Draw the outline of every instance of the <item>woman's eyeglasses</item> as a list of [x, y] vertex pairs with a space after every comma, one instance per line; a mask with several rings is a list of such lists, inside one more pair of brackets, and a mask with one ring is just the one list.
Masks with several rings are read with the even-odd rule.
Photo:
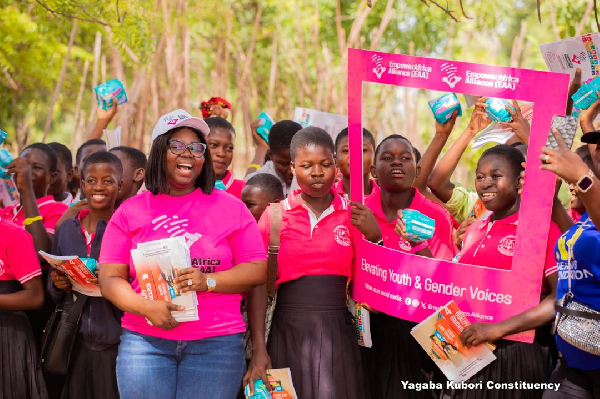
[[202, 158], [207, 147], [206, 144], [199, 142], [193, 142], [189, 144], [189, 145], [182, 141], [177, 139], [170, 139], [168, 142], [171, 153], [175, 155], [182, 155], [188, 148], [192, 156], [196, 158]]

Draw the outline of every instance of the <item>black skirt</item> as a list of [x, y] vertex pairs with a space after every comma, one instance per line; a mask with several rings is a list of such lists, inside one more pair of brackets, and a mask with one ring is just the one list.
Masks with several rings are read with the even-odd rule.
[[444, 398], [469, 399], [540, 399], [545, 391], [542, 390], [504, 390], [498, 389], [490, 390], [486, 389], [487, 382], [492, 381], [500, 383], [507, 383], [520, 381], [529, 382], [548, 382], [557, 361], [558, 354], [556, 348], [554, 337], [550, 331], [551, 327], [547, 325], [536, 330], [534, 342], [531, 344], [506, 340], [500, 340], [494, 343], [498, 347], [494, 352], [497, 359], [466, 382], [470, 383], [483, 382], [483, 390], [451, 390], [444, 392]]
[[[29, 321], [24, 312], [5, 311], [0, 309], [0, 399], [47, 399], [46, 387], [39, 364], [36, 345]], [[0, 295], [18, 291], [20, 285], [15, 285], [16, 281], [0, 281]]]
[[118, 344], [101, 351], [96, 351], [86, 348], [79, 339], [74, 348], [68, 373], [65, 382], [62, 399], [74, 399], [78, 398], [95, 399], [115, 399], [119, 398], [116, 374], [116, 360], [118, 352]]
[[445, 381], [443, 375], [439, 369], [410, 333], [411, 329], [418, 324], [381, 313], [371, 313], [371, 334], [373, 344], [372, 348], [361, 348], [365, 370], [365, 381], [372, 398], [438, 398], [442, 391], [433, 389], [424, 389], [419, 391], [409, 388], [405, 389], [403, 382], [425, 384]]
[[362, 379], [360, 354], [353, 319], [347, 308], [346, 299], [347, 278], [343, 276], [331, 275], [307, 276], [280, 285], [269, 340], [269, 353], [274, 368], [290, 368], [294, 386], [299, 398], [326, 399], [340, 398], [357, 399], [366, 398]]

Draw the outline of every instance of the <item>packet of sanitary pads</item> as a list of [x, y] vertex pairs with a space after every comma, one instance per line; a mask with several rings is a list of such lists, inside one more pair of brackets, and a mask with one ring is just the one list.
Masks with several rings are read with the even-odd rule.
[[451, 117], [454, 111], [458, 109], [458, 116], [462, 116], [462, 109], [459, 101], [455, 93], [448, 93], [440, 97], [429, 101], [429, 105], [433, 113], [435, 118], [438, 123], [442, 124], [448, 121]]
[[504, 99], [498, 98], [489, 98], [485, 101], [488, 106], [486, 110], [487, 115], [492, 121], [497, 122], [509, 122], [512, 120], [512, 116], [505, 107], [506, 104], [514, 111], [516, 111], [514, 107], [510, 103]]
[[597, 92], [600, 91], [600, 80], [595, 77], [585, 82], [575, 93], [571, 97], [574, 103], [574, 108], [581, 109], [587, 109], [594, 103], [598, 100]]
[[425, 215], [418, 211], [410, 209], [406, 209], [402, 211], [402, 217], [406, 227], [407, 238], [411, 241], [420, 242], [432, 238], [435, 231], [435, 220]]
[[105, 110], [111, 109], [112, 105], [112, 99], [115, 98], [117, 99], [117, 104], [120, 105], [126, 103], [128, 100], [123, 83], [117, 79], [112, 79], [94, 88], [96, 95], [98, 106]]

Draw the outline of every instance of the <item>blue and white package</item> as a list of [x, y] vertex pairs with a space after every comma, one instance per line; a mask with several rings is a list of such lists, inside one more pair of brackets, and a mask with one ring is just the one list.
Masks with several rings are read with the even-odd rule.
[[7, 137], [8, 136], [6, 132], [4, 132], [1, 128], [0, 131], [0, 145], [1, 145], [6, 141]]
[[416, 210], [410, 209], [406, 209], [402, 211], [402, 218], [405, 224], [407, 238], [412, 241], [419, 242], [432, 238], [435, 231], [435, 220], [427, 216]]
[[486, 110], [486, 113], [491, 120], [495, 122], [509, 122], [512, 120], [512, 116], [506, 108], [505, 106], [509, 106], [513, 111], [516, 111], [514, 107], [510, 103], [504, 99], [491, 97], [486, 100], [488, 107]]
[[256, 379], [254, 383], [254, 395], [250, 395], [250, 386], [246, 385], [244, 392], [246, 399], [271, 399], [272, 396], [266, 386], [261, 379]]
[[599, 77], [594, 77], [585, 82], [572, 96], [573, 104], [574, 108], [583, 109], [587, 109], [599, 99], [597, 94], [600, 90], [600, 79], [596, 79]]
[[5, 148], [1, 148], [0, 151], [0, 178], [7, 179], [9, 178], [9, 174], [7, 172], [6, 168], [11, 162], [12, 164], [13, 159], [12, 155]]
[[112, 79], [94, 88], [96, 95], [97, 102], [99, 107], [105, 110], [112, 108], [112, 102], [113, 98], [117, 98], [117, 104], [120, 105], [126, 103], [128, 100], [123, 83], [117, 79]]
[[82, 261], [90, 271], [96, 275], [97, 275], [97, 260], [93, 258], [81, 258]]
[[431, 109], [437, 122], [442, 124], [448, 121], [451, 117], [454, 111], [458, 109], [458, 116], [462, 116], [462, 108], [458, 99], [455, 93], [447, 93], [440, 97], [432, 100], [428, 102]]
[[256, 128], [257, 133], [265, 140], [265, 141], [268, 145], [268, 136], [271, 129], [274, 123], [274, 120], [264, 111], [263, 111], [258, 115], [258, 119], [262, 120], [262, 124]]

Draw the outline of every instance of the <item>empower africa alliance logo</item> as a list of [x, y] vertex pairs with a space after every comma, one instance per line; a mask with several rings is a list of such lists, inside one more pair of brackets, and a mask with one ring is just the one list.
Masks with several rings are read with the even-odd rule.
[[372, 70], [374, 72], [378, 79], [380, 79], [382, 75], [386, 70], [386, 68], [382, 65], [383, 59], [382, 57], [376, 54], [371, 57], [372, 62], [374, 66]]
[[446, 76], [442, 78], [442, 81], [447, 84], [450, 88], [454, 88], [458, 82], [459, 82], [463, 79], [461, 77], [456, 75], [457, 67], [456, 67], [451, 63], [443, 63], [440, 71], [445, 72]]

